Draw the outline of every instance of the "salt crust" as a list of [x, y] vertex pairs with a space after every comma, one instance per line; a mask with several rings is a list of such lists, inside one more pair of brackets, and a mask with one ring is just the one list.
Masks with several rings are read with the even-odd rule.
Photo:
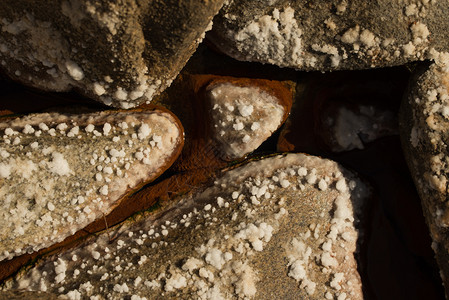
[[[12, 20], [4, 18], [0, 19], [0, 58], [6, 67], [6, 61], [10, 60], [27, 66], [26, 73], [9, 71], [17, 76], [19, 80], [26, 83], [42, 89], [56, 91], [68, 91], [73, 87], [81, 89], [91, 97], [98, 99], [105, 104], [127, 109], [152, 99], [157, 92], [169, 86], [174, 78], [152, 78], [142, 55], [136, 57], [132, 69], [126, 71], [130, 73], [123, 82], [114, 82], [112, 74], [95, 74], [95, 79], [89, 72], [86, 76], [85, 69], [90, 69], [91, 65], [95, 66], [96, 62], [79, 59], [77, 46], [81, 48], [85, 45], [74, 44], [66, 38], [64, 33], [49, 22], [37, 19], [34, 15], [28, 12], [24, 12], [22, 17]], [[82, 4], [78, 1], [61, 1], [61, 13], [67, 17], [75, 28], [80, 26], [83, 21], [89, 19], [98, 23], [99, 28], [104, 27], [110, 32], [105, 34], [108, 42], [113, 50], [121, 42], [117, 35], [118, 31], [126, 25], [116, 10], [115, 5], [105, 6], [100, 3], [88, 2]], [[128, 85], [131, 80], [133, 88], [128, 90], [120, 87], [121, 84]], [[15, 36], [27, 36], [26, 42]], [[42, 77], [42, 73], [49, 75]], [[116, 58], [111, 58], [114, 63]], [[115, 55], [119, 54], [118, 49]]]
[[[45, 8], [37, 7], [21, 12], [14, 8], [14, 4], [9, 3], [14, 13], [0, 18], [0, 64], [13, 79], [40, 89], [54, 91], [67, 91], [74, 88], [80, 92], [107, 105], [127, 109], [132, 108], [138, 105], [151, 102], [154, 96], [170, 86], [180, 70], [157, 71], [161, 66], [151, 64], [148, 58], [152, 51], [145, 44], [144, 28], [139, 27], [141, 14], [146, 14], [139, 5], [127, 2], [60, 0], [60, 12], [57, 7], [53, 8], [56, 15], [40, 19]], [[213, 16], [218, 10], [220, 1], [207, 5], [212, 10], [206, 13], [209, 23], [198, 30], [186, 29], [181, 56], [187, 58], [205, 37], [205, 32], [211, 29]], [[97, 43], [103, 45], [107, 50], [100, 53], [96, 47]], [[178, 69], [183, 65], [179, 61]], [[166, 45], [169, 49], [174, 45]], [[124, 47], [124, 41], [128, 46]]]
[[[222, 50], [236, 59], [247, 61], [254, 61], [299, 69], [316, 70], [346, 69], [352, 66], [351, 61], [356, 60], [366, 68], [392, 64], [396, 60], [400, 60], [404, 57], [411, 61], [429, 59], [431, 55], [430, 30], [424, 22], [427, 10], [434, 1], [418, 1], [420, 13], [416, 13], [417, 6], [404, 4], [404, 18], [410, 19], [409, 24], [410, 40], [400, 42], [396, 40], [394, 36], [388, 36], [389, 32], [384, 33], [384, 37], [374, 34], [375, 28], [365, 28], [360, 24], [356, 24], [349, 28], [341, 19], [346, 10], [346, 4], [338, 4], [335, 15], [331, 14], [325, 23], [326, 30], [318, 33], [325, 42], [312, 43], [306, 40], [307, 28], [296, 14], [295, 10], [287, 4], [278, 4], [273, 7], [265, 9], [269, 12], [263, 15], [254, 15], [253, 19], [242, 25], [238, 16], [225, 12], [230, 11], [239, 11], [238, 6], [243, 1], [232, 1], [222, 9], [223, 23], [218, 26], [222, 32], [216, 32], [220, 38], [214, 41], [218, 45], [222, 45]], [[330, 30], [335, 35], [324, 34]], [[315, 41], [314, 37], [308, 37]]]
[[341, 107], [339, 108], [335, 117], [329, 117], [328, 121], [329, 127], [332, 127], [332, 130], [334, 142], [331, 146], [332, 150], [336, 152], [343, 151], [348, 151], [354, 149], [364, 149], [364, 144], [371, 142], [381, 137], [397, 133], [397, 121], [392, 111], [384, 110], [371, 106], [361, 105], [358, 109], [357, 113], [345, 107]]
[[182, 139], [182, 134], [176, 122], [170, 114], [158, 111], [152, 112], [108, 112], [82, 115], [48, 114], [37, 114], [0, 123], [0, 184], [0, 241], [0, 260], [45, 248], [73, 234], [104, 214], [108, 214], [128, 190], [149, 179], [165, 165]]
[[[417, 174], [421, 174], [422, 178], [417, 180], [417, 184], [421, 191], [425, 195], [437, 195], [434, 197], [425, 197], [425, 202], [429, 207], [431, 215], [431, 224], [444, 228], [449, 226], [447, 202], [446, 200], [448, 191], [447, 188], [449, 169], [446, 155], [447, 139], [447, 127], [449, 116], [449, 89], [447, 79], [449, 75], [449, 53], [439, 53], [435, 51], [434, 54], [437, 63], [430, 66], [429, 70], [420, 78], [418, 91], [414, 94], [410, 95], [408, 104], [413, 108], [413, 124], [409, 136], [409, 140], [415, 151], [427, 153], [426, 164], [422, 166], [422, 161], [414, 162], [412, 166], [416, 169]], [[434, 242], [439, 243], [440, 235], [433, 235]], [[421, 165], [421, 170], [418, 171], [417, 164]], [[431, 151], [427, 151], [430, 147]], [[440, 198], [444, 200], [440, 202]]]
[[277, 98], [257, 87], [247, 86], [243, 87], [230, 83], [219, 83], [208, 87], [207, 94], [212, 110], [212, 128], [214, 133], [214, 137], [220, 144], [222, 158], [231, 159], [240, 158], [253, 151], [275, 131], [281, 124], [285, 111]]
[[[210, 187], [193, 196], [183, 197], [165, 204], [162, 212], [151, 214], [90, 239], [78, 248], [65, 252], [44, 261], [37, 266], [6, 283], [3, 289], [16, 289], [43, 290], [66, 296], [70, 299], [120, 299], [127, 296], [133, 299], [153, 299], [159, 297], [174, 299], [259, 299], [267, 296], [265, 288], [270, 285], [270, 270], [279, 267], [281, 273], [274, 275], [293, 287], [298, 297], [316, 299], [358, 299], [362, 298], [361, 284], [353, 254], [356, 249], [355, 211], [359, 211], [363, 199], [367, 194], [366, 186], [331, 161], [300, 154], [290, 154], [257, 161], [227, 172]], [[308, 184], [306, 176], [312, 174], [329, 185], [327, 192], [319, 191], [317, 184]], [[273, 259], [280, 256], [280, 265], [270, 264], [270, 268], [263, 268], [257, 263]], [[281, 245], [283, 250], [271, 251], [273, 243]], [[286, 188], [281, 187], [280, 180], [287, 180], [291, 184]]]
[[[437, 62], [429, 67], [419, 80], [415, 93], [410, 95], [408, 101], [408, 105], [412, 106], [413, 121], [413, 125], [408, 135], [408, 139], [414, 151], [426, 153], [426, 164], [422, 165], [422, 160], [418, 163], [422, 166], [422, 171], [417, 171], [422, 175], [421, 179], [417, 180], [417, 184], [424, 194], [433, 195], [437, 192], [437, 198], [442, 198], [446, 199], [448, 193], [447, 188], [449, 169], [446, 157], [447, 132], [447, 128], [449, 117], [449, 88], [447, 79], [449, 76], [449, 54], [433, 52], [434, 57]], [[432, 204], [432, 220], [437, 226], [444, 227], [449, 227], [449, 221], [447, 217], [448, 211], [446, 203], [438, 203], [441, 201], [436, 201]]]
[[234, 37], [237, 42], [237, 47], [239, 51], [243, 50], [248, 51], [249, 46], [252, 48], [250, 52], [251, 57], [247, 57], [248, 60], [265, 61], [282, 66], [287, 66], [288, 64], [299, 65], [303, 65], [303, 58], [302, 53], [303, 49], [301, 35], [302, 37], [302, 31], [299, 27], [297, 22], [294, 18], [294, 11], [290, 6], [280, 11], [275, 8], [271, 15], [265, 15], [250, 23], [236, 33]]
[[432, 59], [436, 60], [422, 73], [418, 73], [402, 106], [401, 113], [402, 140], [407, 158], [407, 162], [421, 198], [425, 217], [428, 224], [432, 239], [432, 248], [435, 252], [441, 270], [440, 275], [447, 291], [448, 285], [447, 252], [448, 254], [447, 231], [449, 224], [448, 191], [449, 163], [447, 153], [449, 114], [449, 53], [432, 50]]

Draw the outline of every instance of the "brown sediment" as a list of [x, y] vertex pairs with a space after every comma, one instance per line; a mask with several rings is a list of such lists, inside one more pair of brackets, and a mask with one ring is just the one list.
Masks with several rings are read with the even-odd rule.
[[0, 291], [0, 300], [19, 300], [23, 299], [30, 300], [56, 300], [61, 299], [58, 295], [44, 292], [30, 291], [20, 290], [17, 290], [13, 291]]
[[219, 159], [214, 153], [216, 146], [205, 138], [207, 127], [204, 123], [206, 112], [203, 106], [198, 100], [193, 90], [189, 75], [184, 74], [179, 76], [173, 83], [171, 87], [152, 102], [166, 107], [176, 115], [183, 125], [185, 134], [185, 143], [181, 153], [178, 159], [168, 171], [169, 174], [175, 174], [197, 170], [200, 172], [210, 173], [225, 166], [227, 163]]

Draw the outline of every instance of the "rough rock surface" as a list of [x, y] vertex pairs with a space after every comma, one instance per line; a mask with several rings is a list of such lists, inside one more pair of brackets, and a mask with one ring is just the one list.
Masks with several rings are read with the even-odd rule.
[[0, 123], [0, 200], [0, 260], [45, 248], [66, 238], [95, 220], [109, 213], [131, 191], [156, 178], [170, 166], [180, 152], [183, 142], [183, 131], [177, 119], [165, 110], [156, 109], [152, 111], [113, 111], [98, 113], [73, 115], [56, 113], [37, 114], [15, 119]]
[[[359, 134], [364, 148], [336, 153], [335, 143], [331, 139], [336, 125], [327, 121], [339, 114], [340, 106], [353, 110], [361, 106], [374, 106], [376, 110], [390, 111], [396, 118], [400, 104], [409, 81], [410, 73], [409, 69], [403, 66], [392, 68], [320, 73], [314, 72], [307, 73], [297, 86], [296, 98], [289, 117], [280, 134], [277, 146], [278, 151], [303, 152], [332, 159], [353, 170], [375, 187], [365, 220], [370, 224], [361, 254], [364, 259], [360, 270], [366, 290], [365, 299], [428, 299], [439, 300], [444, 299], [444, 289], [431, 245], [431, 239], [422, 211], [421, 202], [404, 157], [398, 132], [392, 136], [384, 137], [365, 143], [366, 136]], [[377, 129], [388, 128], [384, 122], [376, 120]], [[354, 125], [348, 133], [348, 137], [353, 137], [352, 131], [358, 127]], [[395, 132], [398, 127], [395, 120]]]
[[401, 137], [405, 155], [419, 194], [421, 198], [424, 213], [433, 241], [432, 247], [436, 254], [437, 261], [441, 270], [441, 275], [446, 291], [446, 295], [449, 295], [449, 207], [448, 194], [449, 164], [447, 147], [449, 140], [449, 59], [440, 56], [441, 60], [431, 65], [427, 70], [418, 72], [410, 85], [409, 91], [403, 102], [400, 119]]
[[[194, 178], [202, 177], [209, 178], [211, 174], [227, 166], [230, 161], [237, 162], [257, 151], [263, 142], [272, 135], [274, 130], [281, 126], [288, 116], [292, 104], [294, 91], [294, 83], [290, 81], [283, 81], [241, 77], [225, 76], [207, 73], [191, 74], [184, 70], [176, 79], [170, 88], [154, 99], [153, 103], [167, 107], [180, 119], [185, 130], [185, 144], [180, 157], [170, 170], [176, 173], [200, 169], [199, 175]], [[216, 98], [211, 98], [210, 90], [218, 85], [224, 85], [231, 88], [221, 90], [220, 97]], [[239, 111], [238, 106], [247, 107], [243, 117]], [[274, 107], [278, 110], [276, 114], [271, 112]], [[252, 90], [255, 94], [247, 94], [247, 90]], [[259, 123], [259, 127], [252, 126], [254, 122]], [[227, 57], [226, 58], [234, 62], [241, 63]], [[202, 63], [203, 68], [208, 63]]]
[[252, 162], [225, 173], [206, 189], [193, 195], [181, 197], [175, 201], [161, 203], [161, 210], [142, 216], [87, 241], [81, 246], [42, 261], [31, 269], [23, 272], [5, 284], [3, 289], [16, 289], [43, 290], [67, 296], [72, 299], [91, 297], [114, 299], [129, 297], [133, 299], [232, 299], [243, 298], [266, 299], [280, 298], [309, 299], [362, 299], [362, 288], [354, 256], [360, 236], [357, 229], [362, 205], [369, 193], [366, 185], [334, 162], [301, 154], [289, 154]]
[[234, 0], [227, 3], [214, 20], [214, 27], [208, 39], [221, 51], [239, 60], [254, 61], [305, 70], [314, 70], [359, 69], [398, 65], [413, 61], [426, 59], [433, 48], [440, 52], [449, 50], [447, 34], [449, 27], [446, 16], [449, 11], [449, 2], [432, 0], [408, 0], [404, 1], [394, 0], [367, 1], [347, 0], [292, 1], [282, 0], [258, 1]]
[[0, 13], [0, 56], [1, 68], [12, 78], [23, 83], [40, 89], [52, 91], [66, 91], [73, 88], [87, 96], [116, 107], [129, 108], [150, 100], [169, 85], [187, 61], [203, 38], [205, 30], [210, 29], [212, 19], [221, 7], [223, 0], [200, 1], [196, 0], [185, 1], [165, 0], [124, 1], [52, 0], [33, 5], [28, 1], [7, 0], [2, 2]]
[[23, 291], [12, 291], [0, 292], [0, 300], [20, 300], [24, 299], [29, 300], [57, 300], [68, 299], [67, 297], [63, 297], [43, 292], [35, 292], [27, 291], [21, 290]]
[[266, 91], [262, 87], [238, 84], [237, 79], [236, 82], [219, 81], [209, 84], [206, 90], [206, 97], [209, 101], [211, 108], [212, 129], [214, 138], [218, 143], [222, 158], [230, 160], [243, 157], [258, 148], [282, 123], [288, 114], [289, 109], [282, 104], [282, 100]]

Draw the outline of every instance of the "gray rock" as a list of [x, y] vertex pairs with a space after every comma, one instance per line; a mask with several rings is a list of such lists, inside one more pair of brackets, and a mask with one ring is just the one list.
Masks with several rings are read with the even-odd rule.
[[87, 96], [116, 107], [128, 108], [151, 100], [153, 96], [165, 89], [180, 71], [203, 38], [205, 30], [210, 28], [212, 18], [221, 7], [223, 0], [198, 1], [150, 0], [136, 1], [127, 0], [121, 1], [53, 0], [35, 3], [23, 0], [4, 0], [0, 12], [0, 57], [1, 67], [10, 77], [27, 85], [49, 91], [66, 91], [73, 88]]
[[174, 161], [180, 153], [183, 143], [183, 131], [177, 119], [170, 113], [165, 110], [156, 109], [151, 111], [111, 111], [83, 114], [44, 113], [0, 122], [0, 223], [0, 261], [48, 247], [65, 239], [95, 220], [110, 213], [128, 195], [161, 175]]
[[438, 51], [445, 51], [449, 49], [448, 40], [449, 24], [446, 20], [446, 16], [449, 11], [449, 2], [429, 0], [418, 1], [412, 0], [403, 1], [395, 0], [366, 1], [348, 0], [331, 1], [327, 0], [309, 1], [293, 1], [281, 0], [259, 1], [233, 0], [223, 8], [214, 20], [214, 27], [208, 37], [216, 47], [225, 53], [239, 60], [254, 61], [303, 70], [318, 70], [322, 71], [344, 69], [360, 69], [398, 65], [427, 58], [430, 50], [434, 48]]
[[448, 196], [449, 162], [448, 158], [449, 126], [449, 56], [441, 56], [437, 63], [431, 65], [428, 69], [419, 71], [410, 85], [410, 89], [401, 107], [400, 122], [401, 138], [408, 165], [421, 199], [424, 213], [433, 241], [432, 247], [436, 254], [436, 258], [441, 270], [441, 275], [446, 291], [446, 295], [449, 296], [449, 207]]
[[358, 230], [362, 206], [369, 195], [368, 187], [352, 174], [331, 161], [302, 154], [287, 154], [255, 161], [226, 172], [210, 186], [201, 191], [162, 203], [159, 211], [135, 218], [124, 224], [85, 242], [80, 246], [41, 261], [38, 265], [6, 282], [3, 289], [19, 289], [25, 287], [31, 290], [46, 290], [75, 299], [99, 296], [95, 299], [117, 299], [130, 296], [134, 299], [316, 299], [362, 299], [363, 295], [355, 257], [360, 236]]

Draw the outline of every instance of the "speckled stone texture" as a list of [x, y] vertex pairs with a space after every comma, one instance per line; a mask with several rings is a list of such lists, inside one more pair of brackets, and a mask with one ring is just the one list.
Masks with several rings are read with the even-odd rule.
[[360, 69], [400, 65], [411, 61], [422, 60], [428, 57], [433, 47], [438, 51], [445, 51], [449, 49], [447, 34], [449, 27], [446, 17], [449, 10], [449, 1], [417, 0], [400, 1], [396, 0], [365, 1], [349, 0], [290, 1], [282, 0], [260, 1], [235, 0], [224, 6], [214, 21], [214, 27], [208, 38], [219, 50], [239, 60], [254, 61], [305, 70], [318, 70], [322, 71], [344, 69]]
[[449, 140], [449, 72], [448, 65], [442, 64], [433, 64], [426, 68], [420, 68], [411, 82], [408, 93], [404, 99], [401, 110], [400, 119], [401, 138], [407, 162], [422, 202], [423, 211], [433, 240], [432, 247], [436, 254], [436, 258], [441, 270], [440, 274], [446, 290], [446, 295], [449, 295], [449, 216], [448, 187], [449, 165], [447, 145]]
[[183, 143], [183, 130], [176, 117], [166, 110], [160, 109], [147, 110], [109, 111], [100, 113], [82, 114], [42, 113], [15, 119], [1, 120], [0, 165], [0, 261], [48, 247], [65, 239], [95, 220], [108, 214], [130, 194], [158, 177], [171, 165], [180, 153]]
[[0, 292], [0, 300], [20, 300], [24, 299], [31, 300], [49, 300], [66, 299], [68, 298], [63, 297], [58, 297], [57, 295], [44, 292], [40, 292], [20, 291], [8, 291], [4, 292]]
[[0, 12], [0, 55], [1, 69], [13, 79], [30, 86], [49, 91], [66, 91], [73, 88], [82, 94], [111, 106], [127, 108], [149, 101], [168, 86], [185, 64], [203, 38], [205, 30], [210, 28], [212, 19], [221, 7], [223, 0], [200, 1], [196, 0], [183, 1], [171, 0], [142, 1], [126, 0], [120, 1], [54, 0], [37, 3], [23, 0], [18, 1], [8, 0], [3, 2]]
[[363, 293], [356, 258], [362, 236], [359, 231], [362, 209], [371, 194], [369, 188], [353, 174], [332, 161], [302, 154], [288, 154], [253, 161], [222, 174], [215, 182], [192, 194], [161, 202], [158, 210], [135, 217], [105, 233], [89, 238], [82, 245], [41, 261], [34, 267], [19, 273], [14, 279], [6, 282], [3, 288], [14, 289], [26, 287], [31, 290], [46, 290], [75, 299], [96, 296], [100, 299], [118, 299], [129, 297], [133, 299], [301, 299], [330, 299], [338, 297], [348, 299], [362, 299]]

